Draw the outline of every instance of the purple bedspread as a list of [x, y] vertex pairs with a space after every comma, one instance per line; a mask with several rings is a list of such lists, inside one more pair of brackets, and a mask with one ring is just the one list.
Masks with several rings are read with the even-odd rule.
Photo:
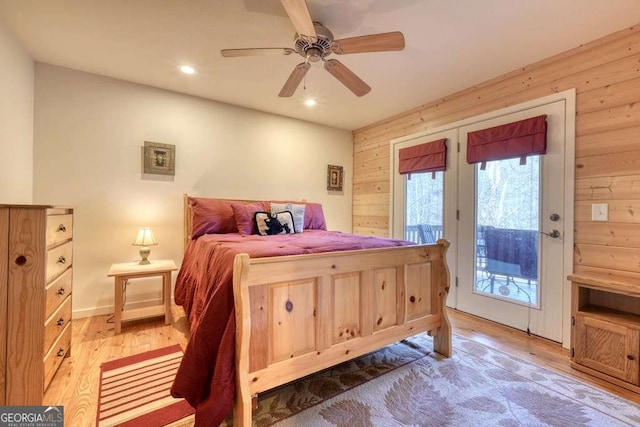
[[206, 426], [218, 425], [232, 409], [235, 392], [235, 316], [232, 283], [233, 261], [236, 254], [245, 253], [254, 258], [400, 246], [414, 244], [406, 241], [317, 230], [306, 230], [301, 234], [267, 236], [228, 234], [206, 235], [190, 242], [187, 246], [181, 268], [178, 274], [174, 294], [176, 303], [184, 308], [189, 321], [191, 334], [179, 369], [173, 384], [171, 392], [174, 397], [184, 397], [196, 410], [196, 426]]

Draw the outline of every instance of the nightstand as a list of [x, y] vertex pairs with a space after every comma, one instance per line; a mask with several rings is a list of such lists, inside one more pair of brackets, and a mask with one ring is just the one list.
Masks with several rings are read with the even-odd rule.
[[[173, 271], [177, 270], [177, 267], [173, 260], [152, 260], [150, 264], [142, 265], [137, 262], [113, 264], [108, 273], [108, 277], [115, 277], [115, 313], [114, 317], [115, 329], [115, 334], [121, 333], [121, 323], [128, 321], [161, 316], [165, 316], [165, 324], [169, 325], [172, 321], [171, 306], [171, 276]], [[163, 304], [150, 307], [146, 307], [137, 309], [123, 310], [123, 291], [125, 283], [132, 279], [151, 277], [162, 277], [163, 291]]]

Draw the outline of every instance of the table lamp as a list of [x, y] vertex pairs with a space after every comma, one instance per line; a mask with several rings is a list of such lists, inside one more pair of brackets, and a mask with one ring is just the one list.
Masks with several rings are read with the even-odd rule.
[[148, 246], [157, 245], [157, 243], [150, 228], [140, 228], [140, 229], [136, 238], [132, 245], [135, 246], [141, 246], [139, 253], [141, 257], [139, 264], [142, 265], [150, 264], [148, 257], [150, 253], [150, 250]]

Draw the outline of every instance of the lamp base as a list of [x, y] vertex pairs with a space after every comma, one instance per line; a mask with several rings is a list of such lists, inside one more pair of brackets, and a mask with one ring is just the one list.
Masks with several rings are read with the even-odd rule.
[[147, 247], [142, 247], [139, 251], [141, 258], [139, 265], [147, 265], [151, 263], [148, 259], [148, 257], [150, 253], [150, 249]]

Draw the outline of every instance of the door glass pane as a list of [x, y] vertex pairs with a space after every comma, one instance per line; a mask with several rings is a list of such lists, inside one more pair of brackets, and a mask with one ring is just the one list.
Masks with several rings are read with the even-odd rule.
[[520, 159], [513, 159], [487, 162], [485, 171], [480, 169], [480, 164], [476, 165], [477, 186], [476, 191], [476, 272], [474, 292], [526, 305], [538, 307], [540, 291], [539, 286], [539, 244], [540, 160], [539, 156], [527, 157], [526, 165], [520, 165]]
[[431, 244], [443, 237], [443, 205], [444, 199], [443, 172], [413, 173], [405, 176], [405, 228], [404, 239], [422, 244]]

